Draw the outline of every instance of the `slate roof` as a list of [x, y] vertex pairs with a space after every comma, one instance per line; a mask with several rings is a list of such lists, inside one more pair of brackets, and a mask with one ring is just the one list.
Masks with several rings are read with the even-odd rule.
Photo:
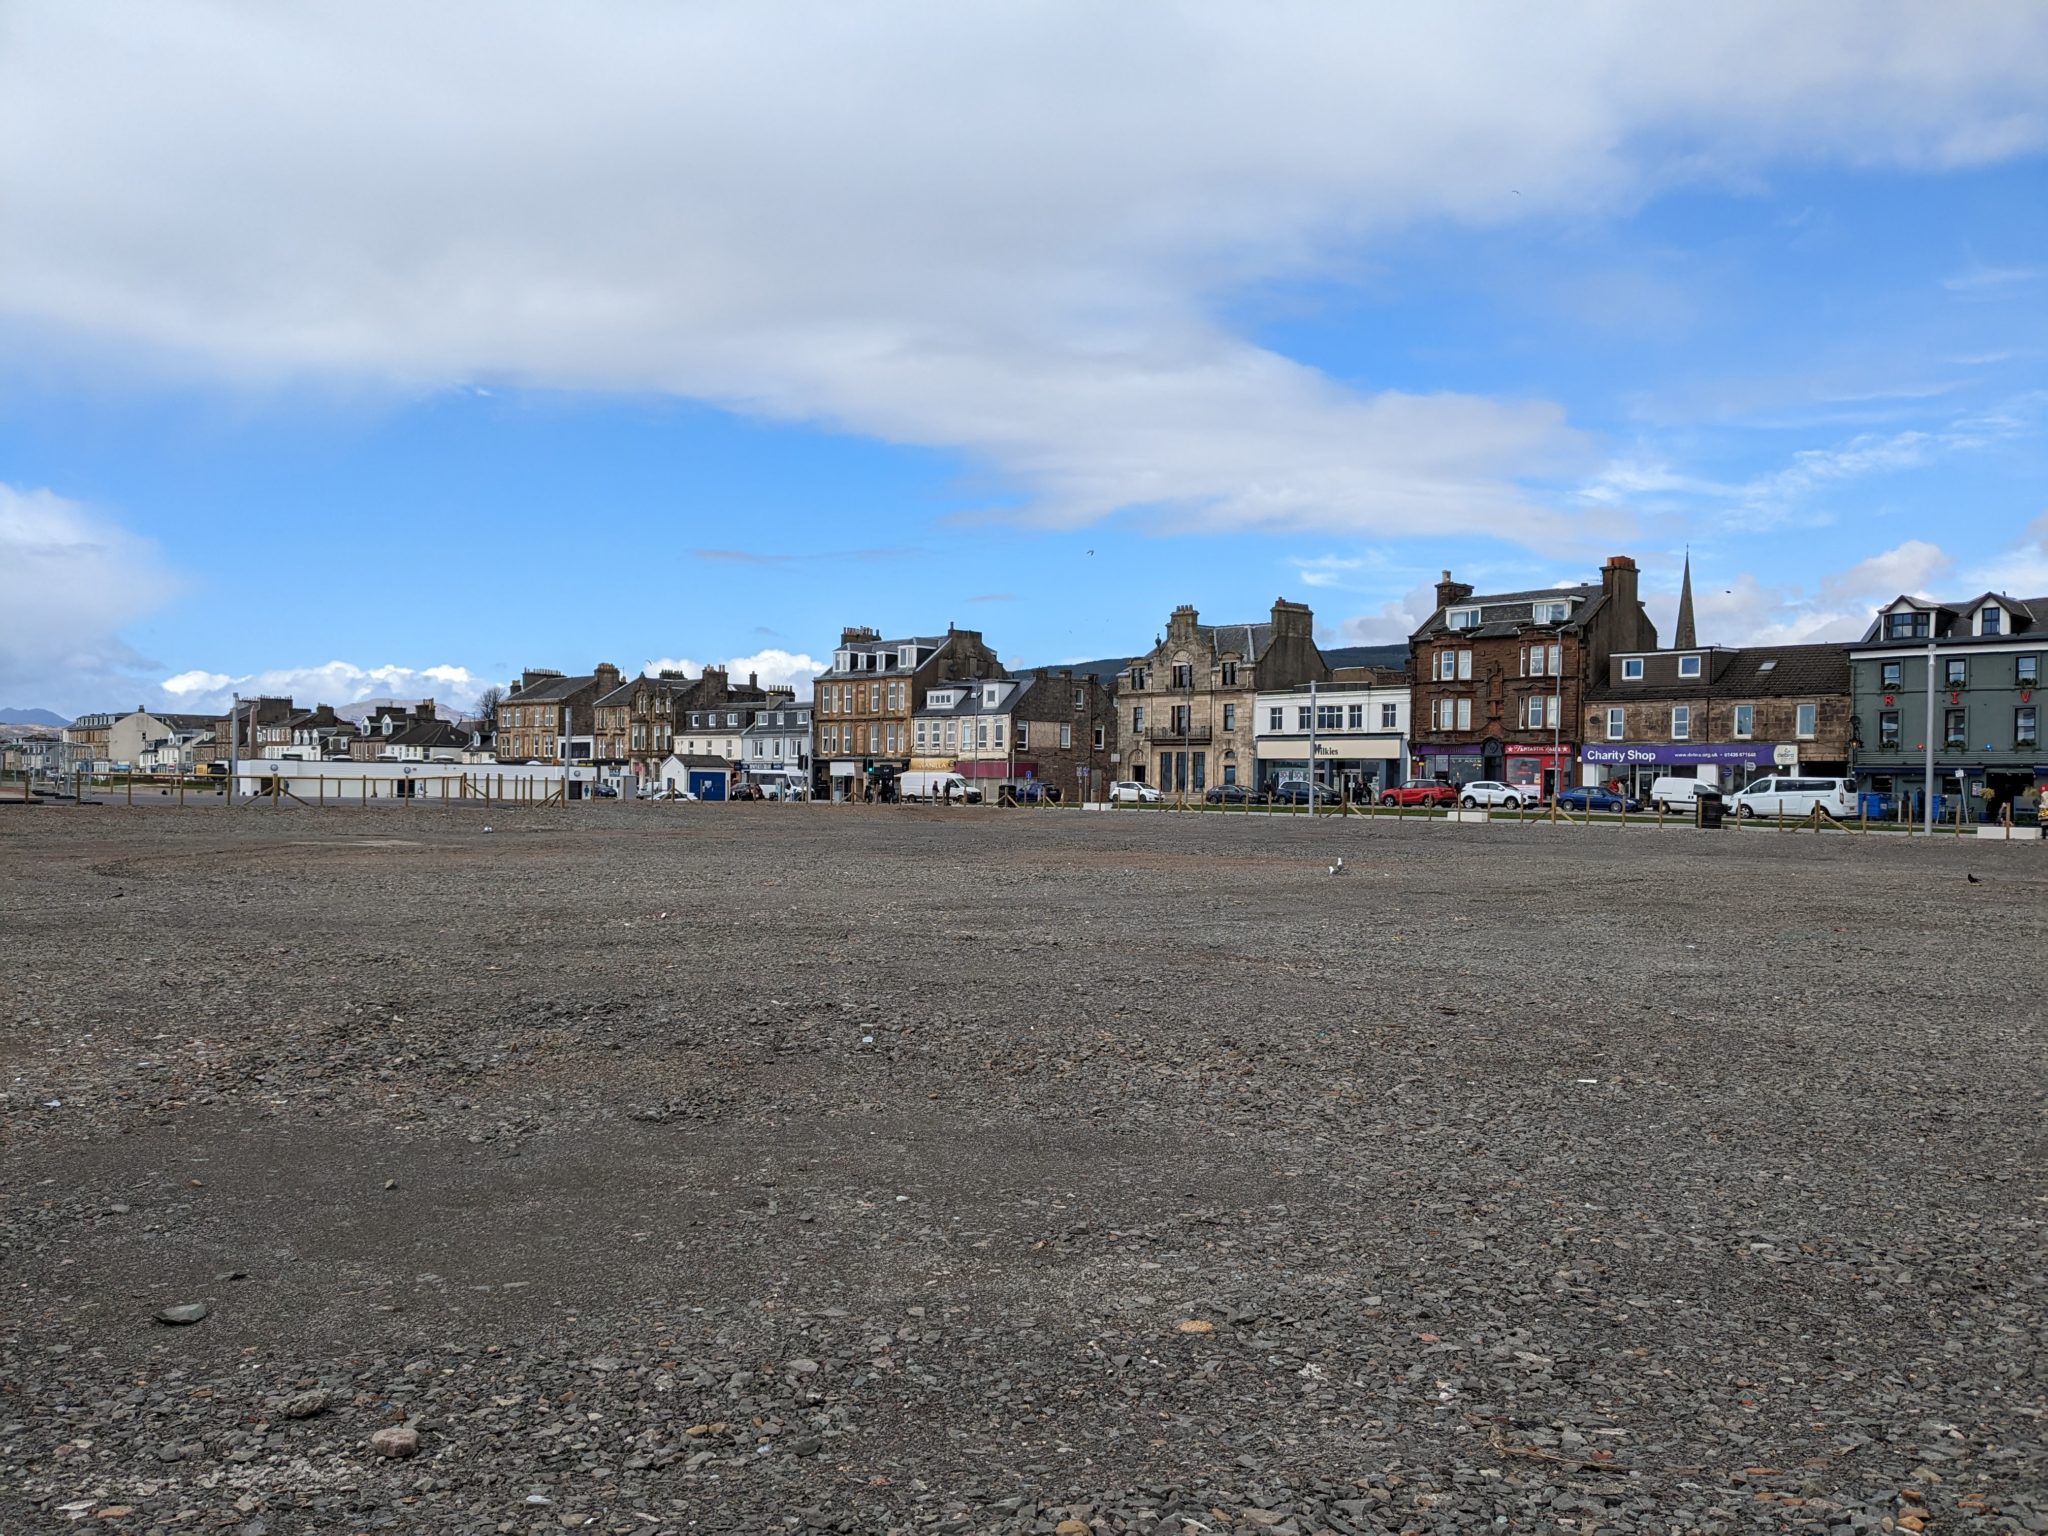
[[1848, 694], [1850, 686], [1847, 647], [1838, 643], [1725, 649], [1720, 653], [1729, 659], [1715, 678], [1651, 683], [1599, 682], [1587, 688], [1588, 701], [1616, 703], [1631, 700], [1791, 697]]
[[407, 746], [427, 749], [440, 748], [467, 748], [471, 743], [471, 735], [446, 721], [434, 720], [419, 722], [395, 732], [388, 737], [372, 738], [390, 746]]
[[[1474, 638], [1504, 638], [1516, 635], [1532, 621], [1533, 604], [1539, 601], [1579, 598], [1562, 628], [1582, 628], [1603, 606], [1607, 595], [1602, 584], [1593, 583], [1490, 594], [1476, 594], [1437, 608], [1428, 619], [1411, 634], [1411, 643], [1449, 632]], [[1444, 619], [1448, 609], [1480, 608], [1482, 624], [1470, 629], [1452, 631]], [[1505, 610], [1488, 614], [1487, 609]]]
[[[1941, 645], [2009, 643], [2013, 639], [2038, 633], [2036, 626], [2041, 615], [2048, 614], [2048, 596], [2018, 599], [1996, 592], [1986, 592], [1960, 603], [1933, 602], [1900, 594], [1909, 601], [1928, 604], [1934, 611], [1947, 613], [1952, 621], [1972, 612], [1985, 601], [1994, 601], [2005, 609], [2009, 620], [2025, 620], [2024, 624], [2009, 623], [2007, 633], [1995, 636], [1948, 633], [1936, 637]], [[1926, 639], [1885, 640], [1883, 636], [1884, 616], [1900, 599], [1895, 599], [1875, 616], [1855, 648], [1894, 646], [1907, 649], [1925, 649]]]
[[568, 676], [536, 680], [530, 687], [523, 687], [515, 694], [508, 694], [502, 702], [515, 705], [537, 702], [569, 701], [578, 691], [595, 683], [594, 673], [578, 676]]

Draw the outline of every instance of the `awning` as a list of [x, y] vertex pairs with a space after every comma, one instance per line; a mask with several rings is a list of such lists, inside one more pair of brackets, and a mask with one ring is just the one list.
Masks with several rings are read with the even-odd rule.
[[966, 779], [1001, 780], [1007, 778], [1035, 778], [1037, 774], [1035, 760], [1017, 759], [1007, 763], [1001, 760], [959, 760], [954, 763], [953, 770]]

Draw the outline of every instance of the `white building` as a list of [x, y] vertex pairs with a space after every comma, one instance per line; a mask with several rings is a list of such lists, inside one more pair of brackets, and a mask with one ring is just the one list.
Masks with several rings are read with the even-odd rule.
[[1337, 680], [1256, 694], [1255, 703], [1256, 790], [1269, 791], [1278, 783], [1309, 778], [1309, 745], [1313, 734], [1316, 781], [1355, 798], [1365, 798], [1405, 782], [1410, 730], [1408, 684]]
[[755, 707], [753, 722], [742, 732], [743, 767], [750, 779], [783, 781], [794, 775], [808, 786], [811, 776], [811, 705], [790, 698]]

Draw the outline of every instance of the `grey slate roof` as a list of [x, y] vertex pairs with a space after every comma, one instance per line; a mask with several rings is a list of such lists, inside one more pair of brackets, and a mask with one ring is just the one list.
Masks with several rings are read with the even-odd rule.
[[515, 694], [508, 694], [503, 702], [515, 705], [537, 702], [555, 702], [569, 700], [576, 692], [594, 683], [594, 674], [537, 680], [531, 687], [523, 688]]
[[[2010, 630], [2017, 630], [2020, 636], [2034, 633], [2041, 617], [2048, 614], [2048, 596], [2020, 599], [1996, 592], [1985, 592], [1960, 603], [1933, 601], [1930, 605], [1935, 611], [1945, 613], [1953, 619], [1973, 611], [1986, 600], [1995, 601], [2006, 610], [2009, 619], [2025, 621], [2008, 625], [2008, 633], [1996, 637], [1953, 633], [1937, 637], [1942, 645], [2008, 643], [2016, 637]], [[1924, 649], [1926, 641], [1910, 639], [1890, 640], [1883, 639], [1884, 614], [1881, 610], [1866, 630], [1856, 648], [1887, 646]], [[1898, 598], [1884, 607], [1890, 609]], [[1914, 602], [1927, 601], [1911, 597]]]
[[[1448, 632], [1480, 638], [1510, 637], [1518, 633], [1522, 627], [1532, 623], [1533, 604], [1539, 601], [1579, 598], [1572, 608], [1564, 628], [1578, 628], [1586, 624], [1604, 605], [1606, 594], [1603, 585], [1594, 583], [1490, 594], [1475, 594], [1436, 609], [1411, 635], [1411, 643]], [[1449, 607], [1481, 609], [1481, 624], [1472, 629], [1451, 631], [1444, 618]]]
[[1663, 683], [1618, 683], [1603, 681], [1587, 688], [1588, 701], [1611, 702], [1666, 699], [1796, 697], [1849, 693], [1848, 649], [1841, 643], [1734, 648], [1721, 652], [1729, 659], [1716, 677]]

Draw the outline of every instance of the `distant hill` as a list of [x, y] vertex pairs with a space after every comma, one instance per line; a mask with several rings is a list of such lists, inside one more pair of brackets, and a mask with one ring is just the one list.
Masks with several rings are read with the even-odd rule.
[[13, 725], [37, 725], [61, 728], [71, 724], [68, 719], [48, 710], [37, 708], [0, 708], [0, 724]]
[[1400, 669], [1408, 666], [1409, 650], [1406, 642], [1386, 645], [1333, 648], [1324, 647], [1322, 653], [1326, 662], [1331, 668], [1369, 666]]

